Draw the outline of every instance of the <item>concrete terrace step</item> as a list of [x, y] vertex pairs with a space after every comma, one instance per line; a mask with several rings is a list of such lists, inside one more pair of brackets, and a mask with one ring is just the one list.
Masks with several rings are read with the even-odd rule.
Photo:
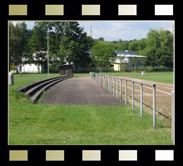
[[28, 84], [23, 86], [16, 89], [18, 91], [23, 92], [28, 96], [30, 97], [30, 100], [34, 102], [38, 100], [37, 99], [41, 96], [42, 92], [55, 84], [65, 79], [67, 79], [71, 77], [67, 75], [63, 75], [63, 76], [54, 77], [50, 78], [35, 82], [35, 83]]
[[44, 86], [32, 96], [31, 95], [30, 99], [32, 102], [36, 102], [43, 92], [45, 90], [57, 83], [63, 80], [70, 78], [69, 76], [65, 77], [64, 77], [58, 80], [54, 81], [50, 83], [45, 86]]
[[18, 88], [17, 87], [17, 91], [25, 92], [32, 88], [33, 87], [39, 84], [49, 80], [53, 80], [57, 78], [62, 78], [66, 76], [66, 75], [62, 76], [59, 76], [46, 79], [42, 80], [32, 83], [22, 86]]
[[51, 81], [52, 83], [55, 79], [55, 81], [66, 77], [57, 77], [54, 79], [49, 80], [51, 79], [49, 79], [45, 81], [44, 82], [37, 85], [33, 87], [24, 93], [27, 95], [32, 96], [33, 94], [44, 86], [50, 83]]

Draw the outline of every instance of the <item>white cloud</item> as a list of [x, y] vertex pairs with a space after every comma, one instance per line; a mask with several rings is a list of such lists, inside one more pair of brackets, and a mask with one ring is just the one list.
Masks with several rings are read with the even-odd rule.
[[104, 37], [105, 40], [109, 40], [109, 41], [122, 39], [123, 40], [131, 40], [136, 39], [145, 38], [147, 33], [147, 29], [146, 31], [142, 28], [140, 28], [136, 29], [135, 22], [129, 22], [131, 21], [126, 22], [122, 21], [118, 22], [114, 22], [112, 21], [110, 22], [105, 22], [105, 26], [103, 28], [93, 29], [93, 38], [94, 38]]
[[[173, 21], [105, 21], [103, 22], [99, 21], [97, 22], [93, 22], [93, 38], [105, 37], [104, 38], [105, 40], [109, 40], [109, 41], [122, 39], [123, 40], [129, 40], [145, 38], [147, 37], [147, 34], [150, 29], [156, 29], [162, 27], [162, 28], [170, 30], [172, 32], [173, 25]], [[100, 27], [99, 25], [100, 23]]]

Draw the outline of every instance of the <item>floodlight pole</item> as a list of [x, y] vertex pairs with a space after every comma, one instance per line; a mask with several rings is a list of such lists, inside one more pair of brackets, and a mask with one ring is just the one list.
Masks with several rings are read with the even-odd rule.
[[49, 78], [49, 30], [47, 28], [47, 74]]

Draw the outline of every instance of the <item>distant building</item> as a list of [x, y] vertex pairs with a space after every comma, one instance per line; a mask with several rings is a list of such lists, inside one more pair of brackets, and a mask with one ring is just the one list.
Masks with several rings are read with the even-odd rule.
[[[142, 59], [146, 56], [138, 55], [137, 56], [137, 52], [129, 52], [128, 50], [122, 51], [118, 51], [117, 50], [113, 51], [117, 54], [117, 57], [115, 61], [111, 61], [110, 65], [106, 66], [103, 66], [102, 70], [105, 71], [123, 71], [124, 69], [133, 67], [133, 63], [132, 65], [131, 60], [133, 58], [140, 58], [140, 60], [137, 65], [140, 67], [141, 65], [142, 67]], [[27, 59], [23, 58], [22, 60], [24, 65], [20, 66], [17, 66], [17, 68], [18, 72], [33, 73], [41, 73], [47, 71], [47, 66], [41, 65], [37, 65], [34, 63], [30, 64], [26, 64]], [[87, 68], [83, 68], [79, 66], [76, 68], [73, 62], [71, 62], [69, 63], [73, 66], [73, 70], [74, 72], [89, 71], [99, 71], [100, 69], [99, 63], [97, 61], [93, 61]], [[58, 57], [56, 58], [49, 59], [50, 62], [60, 60]], [[33, 54], [33, 60], [35, 61], [39, 61], [35, 58], [35, 54]], [[45, 59], [38, 59], [41, 61], [47, 61], [47, 60], [46, 56]], [[39, 53], [42, 53], [46, 55], [46, 51], [42, 51]], [[70, 64], [66, 62], [66, 60], [65, 59], [65, 65], [69, 65]], [[91, 50], [89, 50], [88, 53], [91, 54]]]
[[[142, 58], [146, 57], [145, 56], [139, 55], [137, 55], [137, 52], [129, 52], [128, 50], [122, 51], [116, 51], [118, 50], [114, 51], [117, 55], [117, 57], [115, 61], [111, 61], [110, 65], [106, 66], [105, 66], [101, 69], [104, 71], [122, 71], [126, 69], [126, 68], [130, 68], [134, 66], [133, 65], [131, 62], [131, 59], [134, 58], [140, 58], [139, 64], [135, 64], [139, 66], [139, 67], [142, 66]], [[96, 71], [100, 70], [100, 69], [99, 65], [97, 61], [93, 62], [92, 63], [89, 67], [89, 71]]]
[[[142, 59], [146, 56], [138, 55], [137, 56], [137, 52], [130, 52], [127, 50], [123, 51], [115, 51], [116, 54], [117, 52], [117, 57], [120, 57], [118, 58], [114, 61], [114, 64], [120, 64], [125, 63], [127, 64], [127, 68], [129, 68], [133, 67], [133, 63], [132, 65], [131, 60], [133, 58], [139, 58], [139, 63], [135, 65], [138, 65], [139, 67], [142, 66]], [[117, 71], [119, 71], [118, 69]]]

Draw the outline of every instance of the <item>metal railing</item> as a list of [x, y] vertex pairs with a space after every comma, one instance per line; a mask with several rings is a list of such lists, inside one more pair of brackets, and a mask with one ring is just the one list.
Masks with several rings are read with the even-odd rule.
[[[157, 85], [148, 83], [144, 82], [141, 82], [133, 80], [124, 79], [117, 77], [106, 75], [99, 73], [90, 72], [90, 77], [94, 79], [94, 80], [111, 94], [117, 98], [115, 99], [120, 99], [120, 102], [124, 101], [123, 100], [122, 94], [124, 93], [125, 94], [125, 98], [124, 100], [126, 106], [128, 103], [128, 82], [131, 82], [132, 84], [132, 97], [131, 95], [132, 101], [132, 110], [134, 110], [134, 83], [139, 84], [140, 84], [140, 116], [143, 116], [143, 85], [146, 85], [152, 87], [153, 93], [153, 126], [155, 129], [156, 125], [156, 86]], [[122, 86], [123, 86], [122, 82], [125, 81], [125, 90], [123, 93]]]
[[172, 139], [174, 146], [175, 144], [175, 95], [173, 90], [172, 93], [172, 123], [171, 127], [172, 133]]

